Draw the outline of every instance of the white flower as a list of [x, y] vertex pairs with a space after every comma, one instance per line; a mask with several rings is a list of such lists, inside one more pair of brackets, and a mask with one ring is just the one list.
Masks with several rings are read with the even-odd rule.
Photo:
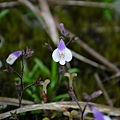
[[6, 60], [7, 63], [11, 65], [13, 64], [20, 55], [22, 55], [22, 51], [16, 51], [12, 53], [11, 53]]
[[72, 59], [72, 54], [70, 50], [66, 47], [64, 41], [61, 39], [59, 43], [58, 48], [55, 49], [52, 54], [52, 57], [55, 62], [59, 62], [61, 65], [65, 65], [65, 62], [70, 62]]

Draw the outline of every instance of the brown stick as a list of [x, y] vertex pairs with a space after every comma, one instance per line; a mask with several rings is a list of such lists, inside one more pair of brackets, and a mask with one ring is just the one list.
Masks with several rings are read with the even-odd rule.
[[[2, 97], [0, 97], [0, 105], [4, 104], [16, 106], [19, 106], [19, 102], [18, 99], [14, 98]], [[34, 104], [34, 102], [26, 100], [22, 100], [22, 104], [21, 102], [22, 106], [33, 104]]]
[[[52, 0], [48, 0], [49, 5], [50, 4], [57, 5], [62, 5], [77, 6], [81, 6], [90, 7], [94, 7], [107, 8], [105, 7], [110, 8], [118, 8], [120, 5], [120, 4], [109, 3], [97, 2], [92, 2], [88, 1], [90, 2], [84, 1], [71, 1], [73, 0], [69, 1], [71, 0], [67, 1], [62, 1], [64, 0], [60, 1]], [[20, 4], [18, 3], [20, 2], [14, 1], [12, 2], [4, 2], [0, 3], [0, 7], [4, 8], [7, 7], [12, 7]], [[31, 0], [31, 2], [37, 2], [37, 0], [35, 1], [36, 0]]]
[[[49, 8], [46, 1], [44, 0], [39, 0], [41, 8], [41, 10], [33, 5], [30, 1], [26, 0], [18, 0], [19, 2], [24, 4], [25, 5], [34, 13], [37, 18], [41, 23], [41, 24], [51, 38], [54, 44], [57, 44], [59, 40], [59, 39], [56, 27], [54, 23], [54, 21], [51, 14], [49, 10]], [[44, 21], [40, 18], [41, 17], [43, 17]]]
[[54, 20], [50, 11], [49, 8], [48, 4], [46, 0], [38, 0], [39, 2], [39, 3], [41, 10], [42, 17], [43, 17], [49, 31], [49, 35], [51, 38], [54, 44], [57, 45], [59, 41], [58, 33], [56, 27]]
[[104, 87], [104, 86], [101, 81], [99, 76], [98, 73], [95, 73], [94, 76], [96, 81], [98, 85], [101, 89], [105, 98], [107, 102], [110, 106], [111, 107], [113, 107], [113, 103], [112, 103], [111, 99], [110, 99], [108, 94]]
[[[50, 110], [54, 110], [63, 112], [64, 111], [68, 108], [79, 109], [78, 105], [74, 102], [67, 101], [63, 102], [63, 101], [61, 102], [56, 102], [48, 103], [40, 104], [28, 105], [14, 110], [4, 113], [0, 114], [0, 119], [3, 119], [11, 116], [10, 112], [11, 113], [15, 113], [16, 110], [17, 114], [29, 111], [38, 110], [44, 110], [42, 109]], [[112, 108], [112, 109], [108, 106], [99, 104], [89, 103], [90, 104], [94, 105], [96, 108], [102, 112], [104, 112], [110, 115], [115, 116], [120, 116], [120, 109], [118, 108]], [[81, 105], [82, 109], [86, 103], [84, 102], [79, 102], [79, 104]], [[86, 110], [86, 113], [91, 113], [90, 109], [88, 107]]]
[[13, 2], [4, 2], [0, 3], [0, 8], [12, 7], [20, 4], [18, 3], [20, 2], [15, 1]]
[[65, 5], [78, 6], [83, 6], [90, 7], [94, 7], [107, 8], [105, 7], [110, 8], [119, 8], [120, 4], [107, 3], [99, 2], [95, 2], [81, 1], [75, 1], [71, 0], [67, 1], [62, 1], [64, 0], [60, 1], [50, 0], [49, 1], [50, 4], [60, 5], [64, 5], [67, 6]]
[[115, 71], [113, 72], [120, 72], [120, 69], [118, 68], [113, 64], [101, 55], [94, 50], [85, 43], [80, 39], [79, 40], [78, 38], [77, 43], [83, 48], [90, 54], [102, 63], [111, 69]]
[[107, 70], [107, 68], [106, 67], [95, 62], [87, 58], [86, 58], [83, 56], [71, 50], [74, 57], [78, 59], [78, 60], [82, 60], [81, 61], [91, 65], [102, 70]]

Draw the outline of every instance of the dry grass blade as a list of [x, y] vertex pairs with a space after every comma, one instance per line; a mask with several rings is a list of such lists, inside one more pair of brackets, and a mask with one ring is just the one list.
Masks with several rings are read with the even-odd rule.
[[18, 5], [19, 5], [19, 2], [15, 1], [13, 2], [6, 2], [0, 3], [0, 7], [2, 8], [11, 7]]
[[90, 47], [80, 39], [76, 41], [78, 42], [77, 43], [83, 48], [90, 54], [102, 63], [107, 66], [111, 69], [115, 71], [116, 72], [120, 72], [120, 69], [109, 61], [104, 57]]
[[80, 6], [93, 7], [107, 8], [119, 8], [120, 4], [106, 3], [101, 2], [97, 2], [83, 1], [75, 1], [69, 0], [65, 1], [61, 1], [49, 0], [50, 5], [51, 4], [53, 4], [57, 5], [55, 4], [60, 5], [70, 5], [74, 6], [72, 5], [76, 6]]
[[49, 7], [46, 1], [47, 0], [39, 0], [39, 4], [41, 9], [42, 18], [43, 17], [48, 29], [49, 33], [50, 36], [54, 44], [57, 45], [59, 41], [59, 39], [56, 27], [54, 20], [51, 13], [49, 9]]
[[[47, 27], [46, 26], [40, 18], [42, 15], [41, 16], [41, 11], [30, 2], [31, 1], [25, 0], [18, 0], [19, 2], [27, 6], [33, 13], [37, 18], [38, 20], [42, 25], [45, 30], [46, 30]], [[49, 32], [47, 31], [46, 31], [47, 33]]]
[[[41, 10], [34, 6], [30, 1], [26, 0], [18, 0], [19, 2], [24, 4], [25, 5], [30, 9], [31, 9], [31, 10], [35, 15], [42, 25], [43, 27], [51, 38], [54, 44], [57, 45], [57, 44], [59, 40], [59, 39], [56, 27], [54, 23], [54, 21], [51, 14], [48, 6], [46, 1], [44, 0], [39, 0], [40, 4]], [[41, 19], [39, 18], [43, 17], [44, 21]]]
[[[17, 111], [17, 115], [19, 113], [30, 111], [37, 110], [44, 110], [42, 109], [53, 110], [60, 111], [62, 112], [66, 110], [66, 108], [68, 108], [79, 109], [78, 105], [74, 102], [67, 101], [65, 102], [55, 102], [42, 104], [28, 105], [14, 110], [4, 113], [0, 114], [0, 119], [4, 119], [5, 118], [10, 117], [11, 114], [9, 113], [15, 113], [13, 112]], [[98, 104], [90, 103], [91, 104], [98, 108], [100, 111], [110, 115], [116, 116], [120, 116], [120, 109], [116, 108], [112, 108], [112, 110], [110, 107], [103, 105]], [[79, 102], [82, 108], [84, 107], [85, 103], [86, 102]], [[87, 107], [86, 112], [91, 113], [90, 109], [88, 108]]]
[[107, 68], [106, 67], [95, 62], [87, 58], [86, 58], [83, 56], [71, 50], [74, 57], [77, 58], [77, 59], [82, 61], [93, 66], [102, 70], [107, 70]]
[[99, 73], [95, 73], [94, 76], [96, 81], [98, 85], [101, 89], [106, 100], [109, 105], [109, 106], [113, 107], [113, 104], [107, 92], [102, 83], [98, 74]]
[[[19, 106], [19, 102], [18, 99], [14, 98], [2, 97], [0, 97], [0, 103], [1, 105], [4, 104], [16, 106]], [[34, 104], [34, 102], [26, 100], [22, 100], [22, 106], [27, 105]]]

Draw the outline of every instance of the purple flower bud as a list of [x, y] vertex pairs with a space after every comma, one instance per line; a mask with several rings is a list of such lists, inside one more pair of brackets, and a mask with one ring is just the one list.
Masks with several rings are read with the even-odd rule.
[[31, 55], [35, 52], [27, 47], [26, 48], [26, 53], [25, 53], [27, 58], [31, 56], [33, 56]]
[[60, 23], [60, 30], [62, 35], [64, 36], [68, 36], [69, 34], [65, 29], [64, 24], [62, 23]]
[[16, 61], [18, 57], [22, 55], [22, 51], [16, 51], [12, 53], [11, 53], [6, 60], [7, 63], [11, 65]]
[[92, 99], [96, 98], [102, 94], [102, 92], [103, 91], [99, 90], [94, 92], [90, 95], [91, 99]]

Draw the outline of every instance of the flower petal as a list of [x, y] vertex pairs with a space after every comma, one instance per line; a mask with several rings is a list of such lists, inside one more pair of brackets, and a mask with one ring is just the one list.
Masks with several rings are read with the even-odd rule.
[[70, 61], [72, 60], [72, 55], [71, 51], [67, 48], [65, 48], [65, 61], [69, 62]]
[[95, 120], [104, 120], [103, 115], [99, 110], [92, 106], [91, 107], [91, 111], [92, 109]]
[[22, 55], [22, 51], [17, 51], [12, 53], [11, 53], [6, 60], [7, 63], [11, 65], [13, 64], [20, 55]]
[[6, 60], [7, 63], [11, 65], [15, 62], [18, 57], [10, 55], [9, 56]]
[[63, 53], [66, 47], [64, 41], [61, 39], [58, 46], [58, 51], [59, 49], [60, 54]]
[[52, 57], [55, 62], [61, 61], [60, 60], [58, 48], [54, 50], [52, 54]]
[[64, 59], [60, 59], [59, 63], [62, 65], [65, 65], [65, 60]]
[[104, 120], [112, 120], [109, 116], [105, 115], [103, 116], [104, 118]]

